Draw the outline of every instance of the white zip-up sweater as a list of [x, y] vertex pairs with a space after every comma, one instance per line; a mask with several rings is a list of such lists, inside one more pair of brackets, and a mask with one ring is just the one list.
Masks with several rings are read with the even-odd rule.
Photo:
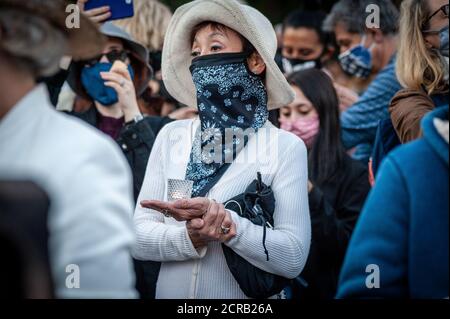
[[[274, 216], [274, 230], [267, 229], [266, 245], [271, 259], [267, 262], [262, 243], [264, 230], [236, 213], [230, 212], [237, 227], [237, 236], [225, 244], [251, 263], [268, 272], [290, 278], [298, 276], [305, 265], [309, 250], [311, 230], [308, 201], [307, 182], [307, 152], [303, 142], [294, 135], [276, 128], [268, 121], [249, 142], [220, 180], [210, 191], [207, 197], [223, 203], [239, 194], [243, 193], [249, 184], [256, 179], [257, 171], [262, 173], [264, 183], [272, 187], [276, 201]], [[214, 242], [202, 249], [196, 250], [191, 242], [184, 222], [180, 222], [164, 217], [161, 213], [140, 207], [141, 200], [167, 200], [167, 179], [184, 179], [195, 132], [201, 122], [197, 120], [176, 121], [164, 127], [157, 138], [149, 160], [145, 178], [136, 209], [134, 218], [137, 235], [137, 243], [134, 249], [134, 255], [137, 259], [144, 260], [161, 261], [162, 265], [157, 284], [156, 297], [166, 299], [247, 299], [227, 267], [220, 243]]]

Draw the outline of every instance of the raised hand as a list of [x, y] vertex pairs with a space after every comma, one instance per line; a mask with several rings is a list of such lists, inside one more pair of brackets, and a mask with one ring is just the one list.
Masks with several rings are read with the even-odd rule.
[[109, 6], [105, 6], [85, 11], [85, 4], [90, 0], [77, 0], [77, 4], [80, 9], [80, 11], [93, 21], [94, 23], [101, 24], [107, 20], [111, 15], [110, 7]]

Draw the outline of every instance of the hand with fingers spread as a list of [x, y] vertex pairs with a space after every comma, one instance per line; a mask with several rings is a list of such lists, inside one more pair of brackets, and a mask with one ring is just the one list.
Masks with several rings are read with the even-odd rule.
[[105, 81], [105, 85], [114, 89], [117, 93], [119, 100], [119, 105], [124, 115], [125, 122], [129, 122], [133, 120], [137, 115], [141, 114], [137, 101], [135, 87], [128, 69], [117, 68], [112, 71], [108, 72], [102, 72], [101, 75], [102, 79]]
[[85, 10], [85, 4], [90, 0], [77, 0], [77, 4], [80, 9], [80, 11], [88, 17], [95, 23], [101, 24], [111, 17], [111, 13], [110, 8], [109, 6], [105, 6], [96, 8], [89, 10]]

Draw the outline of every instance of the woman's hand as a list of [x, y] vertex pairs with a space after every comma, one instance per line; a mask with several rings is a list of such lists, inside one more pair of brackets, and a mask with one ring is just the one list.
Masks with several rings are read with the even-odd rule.
[[234, 224], [230, 213], [226, 211], [223, 205], [212, 201], [207, 213], [203, 217], [202, 219], [197, 218], [190, 221], [186, 224], [190, 238], [195, 248], [199, 248], [207, 245], [208, 242], [216, 241], [224, 243], [236, 236], [236, 225]]
[[200, 219], [208, 212], [209, 208], [212, 203], [209, 199], [205, 198], [194, 198], [192, 199], [186, 199], [180, 200], [173, 202], [165, 202], [152, 200], [150, 201], [142, 201], [141, 204], [142, 207], [152, 209], [162, 213], [167, 216], [169, 216], [179, 221], [189, 221], [195, 219]]
[[77, 6], [79, 7], [81, 12], [83, 13], [95, 23], [101, 24], [102, 23], [106, 21], [111, 15], [110, 7], [109, 6], [105, 6], [85, 11], [85, 4], [90, 0], [78, 0], [77, 2]]
[[118, 68], [111, 72], [101, 72], [102, 79], [106, 81], [105, 86], [111, 87], [117, 92], [119, 100], [120, 107], [124, 115], [126, 123], [131, 121], [137, 116], [141, 114], [137, 101], [135, 89], [132, 79], [128, 70], [123, 70]]

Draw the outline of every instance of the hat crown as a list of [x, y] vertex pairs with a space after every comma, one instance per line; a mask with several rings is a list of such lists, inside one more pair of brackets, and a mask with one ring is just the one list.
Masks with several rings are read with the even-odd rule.
[[100, 28], [101, 33], [107, 36], [112, 37], [119, 38], [128, 41], [135, 41], [130, 34], [120, 27], [116, 26], [116, 25], [109, 21], [103, 24]]
[[[256, 30], [261, 34], [265, 36], [265, 39], [261, 39], [265, 42], [261, 44], [267, 49], [271, 56], [275, 57], [277, 49], [277, 39], [275, 31], [271, 23], [261, 12], [254, 8], [249, 6], [240, 4], [243, 10], [250, 21], [254, 23]], [[247, 39], [251, 42], [251, 39]]]

